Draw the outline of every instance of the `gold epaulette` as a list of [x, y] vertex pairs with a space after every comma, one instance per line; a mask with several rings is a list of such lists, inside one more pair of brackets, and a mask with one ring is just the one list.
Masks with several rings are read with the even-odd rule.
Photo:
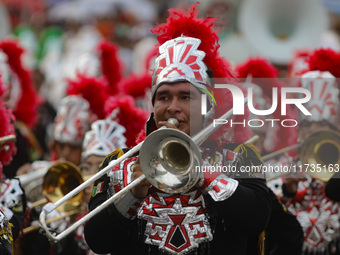
[[100, 167], [101, 167], [103, 163], [107, 161], [107, 159], [110, 161], [116, 159], [120, 157], [124, 154], [124, 151], [121, 149], [117, 149], [115, 150], [109, 154], [105, 156], [105, 157], [101, 164], [100, 163]]

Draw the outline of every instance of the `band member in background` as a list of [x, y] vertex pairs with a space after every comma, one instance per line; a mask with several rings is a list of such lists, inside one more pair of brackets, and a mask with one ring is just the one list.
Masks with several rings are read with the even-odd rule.
[[0, 40], [0, 71], [2, 75], [2, 79], [3, 85], [6, 89], [6, 93], [4, 96], [4, 101], [6, 101], [8, 107], [12, 109], [15, 117], [14, 127], [15, 127], [16, 142], [17, 151], [9, 165], [4, 165], [4, 173], [9, 179], [19, 175], [19, 172], [24, 171], [19, 169], [27, 169], [33, 161], [42, 159], [43, 153], [41, 147], [32, 131], [36, 123], [37, 117], [38, 99], [38, 95], [34, 88], [32, 80], [32, 74], [25, 66], [23, 62], [24, 49], [17, 40], [9, 39]]
[[[263, 248], [263, 234], [271, 209], [271, 205], [264, 177], [261, 172], [242, 175], [238, 173], [233, 177], [228, 177], [226, 173], [206, 171], [201, 177], [194, 187], [188, 191], [176, 194], [165, 193], [150, 185], [149, 181], [145, 180], [130, 191], [117, 203], [112, 204], [88, 221], [85, 225], [85, 239], [92, 250], [97, 253], [130, 254], [245, 254], [255, 254]], [[201, 116], [201, 94], [206, 90], [210, 91], [212, 84], [208, 83], [209, 77], [225, 78], [231, 77], [230, 67], [225, 59], [221, 58], [217, 50], [219, 46], [216, 32], [212, 30], [213, 19], [197, 19], [196, 5], [188, 13], [172, 10], [167, 22], [155, 28], [153, 32], [157, 34], [160, 45], [160, 54], [155, 63], [152, 88], [153, 114], [148, 121], [146, 136], [151, 131], [164, 126], [173, 129], [177, 129], [189, 135], [195, 134], [208, 124], [218, 111], [211, 100], [206, 116]], [[232, 165], [238, 169], [242, 165], [261, 165], [259, 154], [254, 146], [228, 142], [224, 133], [215, 134], [202, 148], [203, 166]], [[97, 181], [89, 205], [91, 211], [121, 189], [128, 185], [142, 174], [138, 156], [134, 156], [124, 161]], [[101, 168], [107, 166], [109, 162], [124, 154], [128, 149], [119, 149], [106, 156]], [[166, 122], [170, 117], [178, 119], [179, 126]], [[133, 245], [126, 246], [126, 240], [133, 241]], [[222, 99], [228, 102], [229, 97]]]
[[17, 150], [15, 143], [15, 131], [14, 124], [15, 118], [11, 109], [9, 109], [6, 102], [4, 102], [3, 98], [6, 91], [2, 86], [1, 73], [0, 76], [0, 118], [1, 122], [0, 129], [0, 254], [12, 254], [14, 241], [18, 238], [23, 224], [26, 207], [26, 200], [25, 193], [20, 184], [19, 180], [15, 178], [11, 179], [6, 177], [3, 173], [3, 165], [8, 165], [13, 160], [13, 156]]
[[[331, 200], [325, 196], [324, 190], [327, 179], [322, 177], [324, 171], [328, 171], [328, 166], [325, 162], [322, 166], [320, 177], [306, 174], [309, 168], [317, 167], [313, 161], [304, 161], [306, 150], [303, 148], [306, 141], [311, 137], [322, 139], [324, 133], [318, 133], [323, 131], [331, 136], [334, 142], [339, 143], [338, 132], [338, 121], [339, 113], [338, 102], [339, 90], [338, 90], [335, 77], [339, 77], [339, 73], [338, 69], [334, 64], [339, 54], [330, 49], [318, 49], [311, 54], [308, 60], [308, 69], [301, 76], [301, 87], [308, 89], [311, 93], [311, 99], [304, 105], [312, 115], [305, 115], [301, 113], [298, 117], [298, 136], [302, 146], [299, 151], [300, 162], [296, 165], [301, 167], [296, 168], [299, 175], [302, 171], [303, 176], [286, 178], [282, 188], [283, 195], [282, 199], [290, 211], [296, 215], [304, 231], [304, 235], [303, 254], [339, 254], [339, 232], [340, 234], [339, 222], [340, 216], [339, 211], [339, 203]], [[331, 160], [332, 151], [324, 151], [326, 159], [322, 159], [326, 162]], [[307, 148], [308, 151], [313, 151], [315, 148]], [[315, 158], [315, 163], [320, 159]]]
[[[270, 187], [267, 188], [272, 202], [272, 209], [269, 222], [266, 229], [265, 248], [265, 254], [277, 255], [282, 254], [300, 255], [301, 254], [304, 237], [301, 225], [296, 218], [279, 200]], [[247, 61], [237, 66], [236, 69], [240, 78], [247, 78], [242, 84], [242, 86], [249, 89], [253, 89], [253, 103], [255, 109], [260, 110], [269, 109], [272, 101], [272, 89], [275, 88], [281, 89], [282, 85], [277, 78], [278, 72], [273, 65], [271, 65], [267, 59], [259, 58], [249, 58]], [[294, 142], [295, 128], [286, 127], [280, 126], [279, 128], [264, 124], [262, 127], [251, 127], [252, 132], [261, 138], [254, 144], [260, 152], [262, 156], [269, 152], [278, 150], [286, 147]], [[281, 106], [270, 116], [260, 116], [251, 114], [250, 119], [259, 119], [265, 123], [265, 118], [272, 119], [283, 119], [280, 112]], [[289, 118], [293, 117], [289, 111], [288, 113]], [[276, 164], [273, 160], [270, 164]], [[266, 173], [267, 179], [270, 173]], [[282, 159], [277, 160], [281, 163]]]
[[[88, 132], [86, 132], [83, 144], [82, 161], [79, 167], [83, 176], [84, 181], [90, 178], [98, 172], [100, 164], [101, 164], [107, 154], [118, 148], [126, 147], [125, 143], [126, 139], [123, 135], [126, 129], [110, 118], [99, 120], [92, 123], [91, 128]], [[84, 239], [84, 227], [82, 224], [75, 232], [75, 241], [77, 244], [77, 254], [94, 254], [89, 248]], [[82, 198], [83, 204], [81, 205], [82, 211], [77, 215], [77, 220], [81, 218], [87, 214], [88, 203], [92, 193], [93, 186], [89, 185], [84, 191], [84, 194]]]

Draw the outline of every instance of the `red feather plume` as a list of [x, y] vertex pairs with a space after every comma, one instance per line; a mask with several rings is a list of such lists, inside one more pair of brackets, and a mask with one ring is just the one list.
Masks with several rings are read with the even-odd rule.
[[314, 51], [310, 57], [308, 63], [309, 61], [309, 71], [328, 71], [334, 76], [339, 79], [340, 75], [340, 68], [339, 70], [340, 62], [340, 54], [329, 48], [330, 49], [319, 49]]
[[109, 86], [109, 94], [114, 95], [118, 93], [118, 89], [117, 85], [122, 78], [123, 74], [122, 76], [123, 65], [118, 55], [118, 46], [110, 42], [106, 41], [102, 41], [98, 46], [101, 62], [101, 68], [103, 76], [107, 79]]
[[130, 95], [135, 98], [144, 97], [145, 93], [147, 90], [151, 90], [152, 79], [152, 75], [148, 73], [146, 73], [141, 75], [131, 74], [126, 78], [122, 80], [121, 81], [118, 85], [118, 86], [123, 94], [127, 94]]
[[219, 38], [216, 31], [213, 28], [214, 23], [217, 18], [209, 17], [205, 19], [199, 18], [198, 17], [197, 3], [190, 8], [187, 13], [180, 10], [169, 9], [170, 15], [167, 20], [167, 23], [161, 24], [150, 31], [158, 36], [158, 40], [159, 44], [162, 44], [169, 40], [174, 39], [183, 35], [184, 36], [197, 38], [201, 40], [201, 43], [197, 49], [204, 51], [206, 55], [203, 60], [206, 65], [212, 70], [215, 78], [233, 78], [234, 75], [227, 60], [220, 56], [218, 50], [220, 46], [218, 42]]
[[[281, 120], [291, 118], [296, 119], [292, 111], [288, 107], [287, 112], [287, 116], [281, 116], [281, 97], [280, 95], [282, 86], [277, 79], [278, 72], [275, 67], [268, 62], [268, 60], [261, 58], [251, 58], [244, 63], [237, 66], [236, 69], [240, 78], [246, 78], [249, 74], [255, 80], [251, 81], [263, 89], [262, 90], [265, 96], [270, 100], [272, 99], [272, 88], [278, 88], [278, 103], [276, 111], [273, 114], [273, 118]], [[296, 135], [296, 131], [294, 128], [284, 127], [280, 125], [280, 127], [277, 131], [277, 137], [281, 137], [274, 146], [274, 151], [281, 149], [290, 145], [294, 144]]]
[[[11, 109], [7, 109], [6, 104], [6, 102], [3, 102], [2, 98], [5, 93], [5, 89], [2, 87], [1, 76], [0, 74], [0, 124], [1, 122], [0, 129], [0, 137], [2, 137], [10, 135], [15, 135], [14, 125], [13, 124], [15, 120], [15, 117], [12, 112]], [[1, 177], [2, 168], [2, 164], [6, 165], [7, 164], [8, 164], [12, 161], [13, 157], [17, 151], [17, 149], [14, 141], [9, 141], [11, 142], [7, 142], [4, 144], [0, 144], [0, 179], [2, 176]], [[7, 146], [6, 150], [2, 149], [5, 144]]]
[[[189, 8], [187, 12], [184, 12], [180, 10], [169, 9], [169, 16], [166, 23], [158, 25], [153, 29], [151, 31], [158, 36], [158, 41], [160, 45], [169, 40], [182, 36], [197, 38], [201, 40], [198, 50], [205, 52], [204, 63], [213, 71], [213, 78], [223, 78], [223, 81], [219, 81], [219, 83], [227, 83], [231, 84], [235, 83], [235, 75], [229, 62], [223, 57], [221, 57], [218, 50], [220, 46], [218, 42], [219, 38], [216, 30], [213, 29], [214, 22], [218, 18], [210, 17], [205, 19], [201, 18], [198, 18], [198, 11], [197, 7], [199, 3], [197, 3]], [[215, 118], [217, 118], [229, 110], [232, 106], [227, 102], [231, 102], [231, 95], [230, 91], [216, 89], [218, 95], [221, 99], [223, 105], [219, 105], [215, 107]], [[227, 124], [212, 135], [208, 140], [213, 140], [219, 144], [228, 142], [224, 134], [228, 131]]]
[[275, 78], [278, 76], [278, 72], [276, 68], [271, 64], [270, 64], [268, 60], [261, 58], [250, 58], [244, 63], [239, 65], [235, 68], [238, 74], [238, 77], [242, 78], [246, 78], [249, 74], [250, 75], [254, 78]]
[[18, 76], [19, 82], [22, 90], [21, 97], [18, 102], [14, 109], [14, 114], [18, 120], [23, 121], [27, 125], [32, 128], [36, 121], [37, 115], [38, 99], [38, 95], [35, 90], [32, 81], [30, 72], [24, 68], [22, 64], [21, 57], [24, 51], [24, 50], [16, 41], [8, 39], [0, 42], [0, 49], [7, 55], [8, 59], [8, 64], [13, 72]]
[[109, 96], [107, 91], [107, 87], [103, 80], [97, 78], [91, 77], [87, 77], [86, 75], [78, 73], [76, 80], [68, 80], [69, 85], [67, 89], [67, 95], [78, 95], [80, 96], [89, 102], [92, 113], [96, 115], [98, 119], [105, 119], [105, 113], [104, 106], [105, 102]]
[[116, 108], [118, 111], [115, 120], [121, 125], [125, 127], [126, 131], [123, 135], [127, 138], [126, 145], [129, 147], [136, 145], [136, 140], [141, 131], [145, 129], [146, 122], [150, 114], [144, 110], [139, 108], [135, 106], [135, 103], [133, 97], [126, 95], [117, 95], [109, 98], [105, 105], [105, 110], [108, 117]]

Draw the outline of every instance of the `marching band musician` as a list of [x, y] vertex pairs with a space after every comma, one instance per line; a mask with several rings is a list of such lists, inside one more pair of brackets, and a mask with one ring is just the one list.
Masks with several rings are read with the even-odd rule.
[[[265, 248], [265, 254], [277, 255], [281, 254], [300, 255], [302, 250], [303, 240], [303, 233], [302, 228], [295, 216], [279, 200], [269, 185], [268, 189], [269, 195], [272, 201], [272, 209], [269, 221], [266, 229]], [[277, 78], [278, 72], [274, 66], [270, 64], [267, 59], [256, 57], [258, 58], [250, 58], [245, 62], [237, 66], [236, 69], [240, 78], [252, 77], [251, 82], [247, 81], [241, 84], [245, 87], [253, 89], [253, 100], [255, 108], [259, 110], [270, 108], [270, 102], [272, 98], [272, 87], [280, 88], [281, 86]], [[276, 151], [285, 147], [293, 142], [289, 140], [295, 139], [293, 133], [296, 129], [281, 127], [277, 128], [264, 125], [261, 127], [251, 127], [252, 131], [260, 137], [259, 141], [254, 144], [262, 156], [271, 151]], [[279, 110], [276, 110], [270, 118], [277, 119], [282, 119]], [[264, 121], [264, 116], [256, 116], [250, 116], [256, 119], [262, 117]], [[270, 173], [266, 173], [268, 179]], [[289, 111], [287, 115], [291, 115]]]
[[[87, 131], [83, 143], [82, 162], [79, 167], [83, 176], [84, 180], [88, 179], [98, 172], [99, 166], [107, 154], [118, 148], [126, 147], [125, 143], [126, 139], [123, 135], [125, 128], [109, 117], [108, 118], [96, 121], [91, 124], [91, 130]], [[79, 252], [76, 254], [94, 254], [88, 247], [84, 239], [84, 226], [77, 227], [75, 234], [75, 240], [77, 244]], [[91, 196], [93, 187], [90, 186], [85, 189], [84, 193], [83, 202], [86, 209], [78, 215], [78, 220], [86, 214], [88, 202]]]
[[20, 230], [21, 230], [25, 214], [26, 206], [26, 200], [25, 193], [20, 184], [19, 180], [15, 178], [11, 179], [7, 178], [2, 174], [3, 165], [7, 165], [13, 160], [13, 156], [16, 152], [15, 137], [15, 130], [13, 125], [15, 118], [11, 110], [7, 108], [7, 104], [2, 100], [6, 90], [2, 88], [1, 73], [0, 75], [0, 117], [1, 121], [0, 130], [0, 254], [12, 254], [14, 241], [18, 238]]
[[[311, 176], [303, 172], [303, 176], [298, 176], [285, 179], [282, 189], [283, 195], [282, 200], [286, 205], [297, 217], [304, 231], [304, 235], [303, 254], [340, 254], [339, 237], [340, 231], [339, 224], [340, 216], [339, 203], [330, 199], [325, 196], [325, 190], [326, 179]], [[338, 102], [339, 90], [338, 90], [335, 77], [339, 77], [338, 67], [333, 65], [339, 54], [330, 49], [316, 49], [310, 56], [308, 60], [308, 69], [301, 76], [301, 87], [308, 89], [311, 93], [311, 99], [304, 106], [313, 114], [309, 116], [301, 114], [298, 117], [299, 124], [298, 129], [298, 135], [301, 142], [305, 141], [312, 135], [319, 131], [338, 132], [337, 128], [339, 113]], [[308, 162], [301, 162], [304, 169], [315, 167]], [[300, 160], [302, 161], [302, 154], [304, 150], [300, 149], [299, 153]], [[323, 152], [330, 155], [333, 151], [325, 151]], [[322, 171], [329, 170], [327, 165]], [[311, 151], [312, 147], [307, 149]]]
[[[187, 192], [176, 194], [168, 194], [158, 190], [145, 180], [130, 191], [118, 203], [112, 204], [88, 221], [85, 225], [85, 240], [93, 251], [99, 253], [125, 254], [257, 254], [263, 247], [263, 233], [269, 217], [271, 205], [265, 181], [261, 172], [243, 177], [237, 173], [237, 178], [228, 177], [224, 172], [204, 172], [194, 187]], [[158, 35], [160, 55], [156, 60], [152, 86], [153, 113], [147, 124], [147, 135], [153, 130], [163, 127], [177, 129], [189, 135], [197, 133], [214, 117], [215, 105], [211, 103], [205, 116], [201, 116], [201, 94], [205, 90], [211, 91], [211, 87], [206, 81], [212, 77], [210, 68], [216, 77], [232, 77], [227, 61], [218, 54], [218, 37], [212, 28], [213, 19], [197, 19], [196, 5], [188, 13], [172, 10], [166, 24], [160, 25], [152, 31]], [[261, 159], [256, 149], [251, 145], [227, 143], [223, 133], [218, 140], [215, 132], [216, 140], [206, 141], [206, 148], [202, 148], [203, 164], [207, 166], [221, 164], [238, 166], [243, 165], [261, 165]], [[89, 204], [89, 211], [93, 210], [122, 188], [140, 176], [142, 172], [138, 156], [129, 158], [113, 168], [111, 172], [97, 180]], [[106, 156], [101, 168], [107, 166], [109, 162], [124, 154], [127, 150], [118, 149]], [[176, 118], [179, 123], [178, 127], [166, 121], [170, 118]], [[126, 246], [126, 240], [133, 241], [133, 245]], [[214, 145], [210, 150], [207, 144]]]

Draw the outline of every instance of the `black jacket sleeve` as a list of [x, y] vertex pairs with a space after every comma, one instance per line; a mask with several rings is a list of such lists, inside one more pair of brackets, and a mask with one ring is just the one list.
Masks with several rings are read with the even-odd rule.
[[265, 237], [266, 245], [266, 254], [287, 255], [287, 254], [294, 255], [299, 255], [302, 253], [302, 249], [304, 241], [304, 233], [302, 228], [296, 217], [281, 203], [271, 189], [268, 189], [272, 202], [272, 209], [269, 222], [266, 231], [266, 239]]
[[[84, 230], [85, 240], [93, 252], [103, 254], [103, 253], [122, 254], [144, 254], [147, 252], [142, 250], [143, 245], [138, 237], [138, 224], [137, 220], [130, 220], [122, 216], [115, 208], [114, 204], [110, 204], [110, 205], [86, 222]], [[110, 179], [106, 174], [94, 183], [94, 192], [89, 202], [89, 211], [91, 211], [104, 202], [109, 198]], [[111, 160], [117, 159], [118, 156], [124, 152], [121, 150], [117, 150], [106, 157], [100, 168], [101, 169], [105, 168]], [[133, 240], [134, 245], [124, 245], [129, 240]], [[116, 245], [121, 244], [123, 245]]]
[[[212, 202], [220, 215], [224, 216], [226, 227], [237, 228], [242, 232], [248, 234], [257, 235], [265, 229], [269, 219], [271, 210], [271, 202], [263, 173], [254, 173], [249, 172], [249, 168], [242, 168], [238, 165], [239, 173], [235, 178], [239, 181], [239, 185], [231, 197], [221, 202]], [[227, 148], [241, 154], [243, 159], [242, 166], [261, 166], [262, 162], [260, 156], [255, 147], [249, 144], [229, 144]]]
[[327, 197], [335, 201], [340, 202], [340, 172], [338, 172], [334, 174], [326, 184], [325, 189], [325, 193]]

